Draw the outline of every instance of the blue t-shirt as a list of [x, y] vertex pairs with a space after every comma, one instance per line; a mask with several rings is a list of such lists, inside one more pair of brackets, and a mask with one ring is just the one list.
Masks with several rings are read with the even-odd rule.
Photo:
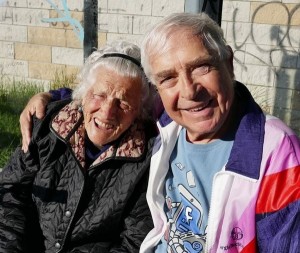
[[206, 241], [206, 232], [211, 195], [213, 178], [216, 173], [221, 170], [228, 160], [233, 143], [233, 138], [226, 138], [230, 140], [216, 140], [207, 144], [194, 144], [186, 141], [186, 130], [182, 129], [174, 149], [170, 158], [170, 168], [166, 178], [165, 189], [166, 202], [165, 207], [165, 211], [168, 221], [168, 228], [160, 242], [156, 248], [155, 252], [163, 253], [170, 252], [204, 252]]

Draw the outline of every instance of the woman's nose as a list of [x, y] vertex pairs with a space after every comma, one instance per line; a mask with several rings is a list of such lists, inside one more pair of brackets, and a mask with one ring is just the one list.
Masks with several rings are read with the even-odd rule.
[[113, 100], [107, 100], [102, 104], [101, 109], [101, 113], [103, 113], [103, 117], [104, 115], [107, 119], [115, 117], [117, 110], [117, 105], [115, 101]]

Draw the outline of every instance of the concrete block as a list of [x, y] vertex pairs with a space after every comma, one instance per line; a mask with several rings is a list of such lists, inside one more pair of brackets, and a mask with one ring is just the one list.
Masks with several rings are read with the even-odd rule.
[[103, 46], [107, 43], [107, 33], [103, 32], [99, 32], [101, 33], [98, 33], [98, 48], [102, 47]]
[[226, 39], [228, 43], [234, 43], [239, 47], [247, 43], [251, 42], [251, 24], [249, 23], [242, 23], [228, 22], [227, 27], [227, 32]]
[[[45, 8], [48, 9], [57, 9], [61, 11], [65, 10], [64, 9], [63, 4], [62, 5], [63, 1], [61, 0], [51, 0], [50, 3], [48, 1], [44, 1], [45, 3]], [[68, 2], [70, 2], [66, 0], [65, 3], [66, 1], [67, 5], [68, 7]]]
[[255, 44], [248, 44], [246, 45], [245, 54], [245, 64], [248, 65], [248, 64], [257, 65], [277, 66], [279, 66], [280, 63], [277, 58], [271, 59], [272, 54], [273, 50], [275, 50], [275, 47], [272, 48], [271, 46], [267, 45], [259, 45], [259, 47]]
[[227, 36], [227, 28], [228, 22], [227, 21], [223, 21], [223, 19], [221, 23], [221, 27], [223, 31], [223, 32], [225, 39]]
[[69, 10], [74, 11], [84, 11], [84, 1], [68, 1], [67, 4]]
[[0, 24], [0, 41], [22, 42], [27, 42], [27, 28], [26, 26], [10, 25], [4, 25]]
[[60, 73], [65, 71], [65, 65], [48, 63], [33, 62], [29, 62], [29, 77], [31, 78], [43, 80], [54, 80], [56, 73]]
[[234, 62], [238, 63], [239, 64], [243, 64], [244, 66], [245, 62], [245, 55], [246, 53], [245, 46], [242, 46], [238, 48], [235, 48], [234, 45], [231, 45], [229, 44], [231, 47], [233, 51], [234, 57]]
[[44, 18], [49, 18], [49, 11], [47, 10], [35, 9], [19, 8], [15, 8], [13, 11], [13, 23], [17, 25], [37, 26], [42, 26], [47, 27], [50, 25], [41, 21]]
[[298, 53], [292, 48], [284, 47], [280, 48], [276, 48], [276, 51], [275, 49], [270, 53], [270, 57], [272, 60], [273, 66], [278, 66], [284, 68], [297, 68]]
[[22, 43], [15, 43], [15, 59], [20, 60], [32, 61], [41, 62], [51, 62], [51, 47], [49, 46], [45, 46], [32, 44]]
[[[300, 111], [300, 90], [294, 90], [293, 93], [291, 107], [294, 111], [295, 110]], [[300, 123], [299, 126], [300, 128]]]
[[184, 12], [184, 7], [185, 1], [183, 0], [153, 0], [152, 9], [152, 15], [155, 16], [163, 17], [169, 15], [173, 13]]
[[2, 2], [4, 3], [3, 4], [4, 6], [13, 7], [19, 7], [17, 8], [22, 7], [20, 8], [24, 7], [27, 7], [27, 0], [6, 0]]
[[299, 69], [281, 68], [276, 68], [276, 73], [275, 86], [278, 87], [292, 89], [300, 90], [300, 73]]
[[284, 34], [284, 31], [285, 27], [280, 27], [275, 25], [261, 24], [252, 24], [251, 36], [253, 41], [253, 43], [260, 45], [271, 45], [273, 46], [278, 44], [278, 41], [280, 41], [280, 37], [279, 35], [283, 32]]
[[239, 81], [243, 80], [242, 78], [243, 68], [244, 68], [243, 64], [239, 63], [235, 61], [233, 63], [234, 69], [235, 79]]
[[244, 62], [245, 62], [245, 46], [243, 46], [239, 49], [235, 49], [232, 45], [232, 49], [234, 54], [233, 62], [234, 68], [235, 79], [241, 81], [243, 80], [243, 73], [246, 69], [247, 71], [247, 67]]
[[[299, 0], [281, 0], [282, 3], [287, 4], [293, 3], [298, 4], [299, 2]], [[266, 0], [264, 1], [268, 1], [270, 0]]]
[[99, 30], [102, 32], [106, 32], [126, 34], [132, 34], [133, 19], [133, 15], [127, 15], [109, 14], [101, 13], [98, 18], [99, 26]]
[[108, 43], [116, 40], [125, 40], [129, 42], [134, 43], [139, 46], [142, 38], [142, 35], [126, 34], [107, 33], [107, 41]]
[[271, 67], [262, 65], [261, 66], [257, 65], [251, 65], [249, 63], [243, 71], [242, 76], [242, 80], [240, 80], [244, 83], [255, 85], [259, 85], [264, 86], [271, 87], [275, 84], [274, 83], [275, 74]]
[[236, 22], [250, 22], [250, 1], [245, 1], [247, 2], [241, 1], [225, 1], [223, 2], [222, 15], [222, 19], [227, 21]]
[[113, 16], [112, 14], [100, 13], [98, 16], [98, 31], [103, 32], [115, 32], [116, 30], [117, 18], [115, 14]]
[[[78, 21], [83, 29], [83, 25], [84, 21], [83, 22], [84, 17], [84, 13], [82, 12], [74, 11], [70, 11], [70, 13], [71, 19], [76, 20], [76, 22], [75, 23], [68, 21], [60, 22], [54, 21], [49, 23], [51, 27], [69, 29], [74, 29], [74, 23], [76, 26], [76, 23]], [[50, 10], [49, 18], [54, 20], [62, 17], [58, 12], [54, 10]]]
[[0, 57], [2, 58], [13, 59], [14, 57], [14, 44], [15, 43], [11, 42], [0, 41]]
[[295, 10], [292, 15], [291, 17], [290, 24], [292, 26], [300, 26], [300, 11], [299, 2], [298, 0], [298, 5], [295, 5]]
[[83, 50], [81, 49], [76, 49], [61, 47], [52, 47], [52, 62], [56, 64], [63, 64], [75, 66], [82, 66], [83, 62]]
[[287, 89], [276, 88], [274, 99], [275, 103], [275, 106], [279, 108], [290, 109], [291, 109], [291, 103], [293, 95], [293, 90]]
[[50, 9], [50, 6], [48, 2], [44, 0], [27, 0], [28, 2], [28, 8], [44, 9]]
[[161, 20], [162, 20], [162, 17], [146, 16], [134, 16], [133, 19], [133, 34], [135, 34], [144, 35], [150, 28]]
[[266, 24], [281, 25], [288, 25], [289, 21], [289, 12], [285, 5], [279, 2], [259, 3], [261, 2], [251, 2], [251, 17], [254, 23]]
[[13, 22], [13, 8], [11, 7], [0, 7], [0, 23], [3, 24], [12, 24]]
[[108, 11], [108, 0], [104, 0], [104, 1], [102, 0], [98, 0], [98, 13], [107, 13]]
[[[65, 11], [62, 0], [51, 0], [52, 5], [45, 0], [28, 0], [28, 8], [34, 8], [52, 10], [56, 10], [56, 8], [61, 11]], [[65, 1], [67, 5], [66, 5], [68, 10], [73, 11], [83, 11], [83, 7], [84, 1]]]
[[131, 14], [132, 15], [136, 14], [137, 15], [151, 15], [151, 9], [152, 1], [146, 0], [134, 0], [136, 1], [128, 0], [111, 0], [109, 1], [108, 2], [108, 12], [111, 13], [125, 14], [127, 15]]
[[9, 75], [16, 76], [27, 77], [28, 75], [28, 63], [29, 62], [25, 61], [10, 59], [6, 59], [0, 58], [0, 73], [3, 75]]
[[65, 46], [66, 44], [66, 31], [63, 29], [48, 28], [40, 27], [30, 27], [29, 25], [28, 30], [28, 42], [34, 44], [44, 45], [55, 46]]
[[[281, 31], [280, 35], [281, 41], [281, 45], [284, 47], [292, 47], [296, 50], [295, 51], [300, 48], [300, 25], [298, 26], [290, 26], [288, 30], [287, 31], [287, 27], [281, 27]], [[286, 29], [283, 29], [284, 28]]]
[[66, 33], [66, 47], [75, 48], [83, 48], [83, 41], [80, 40], [73, 30], [67, 30]]

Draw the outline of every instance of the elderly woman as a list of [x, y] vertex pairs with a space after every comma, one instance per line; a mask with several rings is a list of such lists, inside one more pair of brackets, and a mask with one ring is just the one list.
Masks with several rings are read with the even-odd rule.
[[153, 92], [147, 81], [139, 62], [140, 52], [137, 46], [122, 41], [94, 52], [87, 60], [80, 75], [80, 82], [73, 92], [73, 99], [60, 101], [49, 104], [44, 120], [34, 119], [32, 140], [26, 153], [17, 148], [10, 161], [0, 174], [0, 252], [98, 252], [138, 252], [141, 242], [153, 225], [145, 197], [152, 146], [156, 130], [150, 116]]

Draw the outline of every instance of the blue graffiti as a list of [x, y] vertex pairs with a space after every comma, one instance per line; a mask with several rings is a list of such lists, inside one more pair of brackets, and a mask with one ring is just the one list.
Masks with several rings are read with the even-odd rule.
[[83, 42], [84, 38], [84, 30], [82, 26], [79, 21], [71, 17], [70, 12], [67, 5], [66, 0], [61, 0], [61, 2], [63, 6], [64, 11], [59, 10], [57, 6], [50, 0], [46, 0], [57, 12], [61, 17], [55, 18], [44, 18], [43, 17], [42, 22], [52, 23], [53, 22], [68, 22], [73, 28], [73, 30], [80, 41]]

